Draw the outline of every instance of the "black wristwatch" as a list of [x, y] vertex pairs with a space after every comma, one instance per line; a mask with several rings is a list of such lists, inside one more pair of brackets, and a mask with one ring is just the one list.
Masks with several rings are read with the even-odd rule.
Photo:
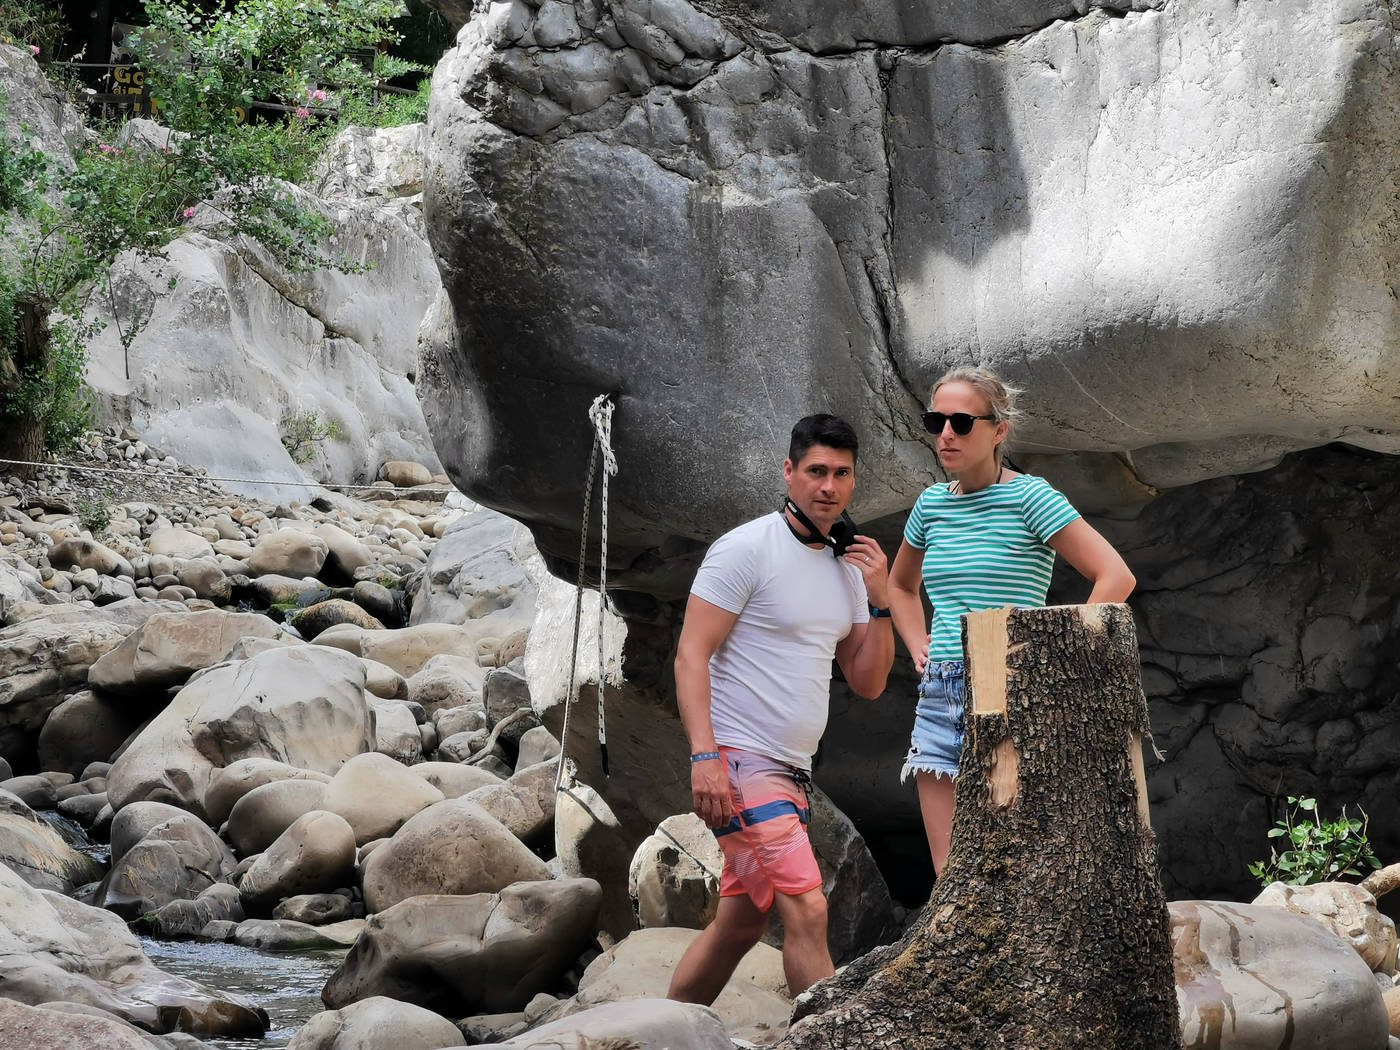
[[872, 619], [885, 618], [892, 618], [892, 613], [890, 609], [878, 607], [868, 603], [869, 614]]

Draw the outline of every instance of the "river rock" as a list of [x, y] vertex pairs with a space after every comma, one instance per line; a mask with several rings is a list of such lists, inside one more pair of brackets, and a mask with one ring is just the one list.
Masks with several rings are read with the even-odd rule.
[[626, 834], [612, 810], [599, 794], [588, 785], [567, 780], [555, 803], [555, 852], [559, 870], [567, 877], [595, 878], [604, 888], [605, 896], [600, 917], [600, 942], [606, 947], [623, 939], [636, 928], [627, 889], [629, 869], [633, 850], [628, 844]]
[[266, 1012], [239, 996], [213, 992], [199, 984], [164, 973], [150, 963], [135, 937], [117, 916], [57, 893], [30, 888], [5, 866], [0, 866], [0, 979], [6, 998], [29, 1004], [59, 1000], [86, 1004], [107, 1011], [148, 1031], [163, 1033], [177, 1029], [198, 1034], [260, 1038], [269, 1025]]
[[56, 544], [48, 550], [49, 564], [57, 569], [90, 569], [102, 575], [133, 577], [134, 571], [130, 562], [103, 544], [91, 539], [73, 538]]
[[288, 1044], [287, 1050], [432, 1050], [466, 1045], [461, 1033], [452, 1023], [432, 1012], [411, 1004], [380, 996], [373, 996], [338, 1010], [327, 1011], [314, 1015]]
[[395, 487], [410, 487], [430, 484], [432, 480], [432, 471], [421, 463], [401, 461], [389, 461], [383, 464], [379, 476]]
[[371, 551], [353, 535], [331, 522], [321, 522], [314, 527], [313, 534], [326, 544], [327, 556], [319, 575], [328, 582], [354, 586], [356, 571], [375, 562]]
[[326, 560], [329, 548], [325, 540], [319, 536], [296, 529], [284, 528], [263, 537], [257, 541], [252, 554], [248, 559], [249, 575], [256, 577], [270, 574], [297, 578], [317, 576]]
[[30, 762], [42, 724], [65, 697], [86, 684], [89, 668], [131, 633], [132, 627], [98, 615], [87, 619], [45, 618], [15, 623], [0, 630], [0, 756], [15, 762]]
[[370, 918], [360, 939], [322, 991], [323, 1002], [334, 1009], [378, 993], [455, 1015], [520, 1009], [537, 993], [554, 986], [592, 937], [602, 890], [591, 880], [560, 880], [512, 884], [496, 894], [414, 896]]
[[354, 757], [346, 762], [327, 787], [322, 804], [324, 808], [343, 817], [353, 830], [355, 844], [362, 845], [374, 839], [392, 836], [410, 817], [445, 797], [442, 792], [404, 766], [383, 754], [370, 753]]
[[475, 706], [481, 709], [482, 724], [485, 725], [485, 713], [481, 703], [485, 671], [472, 658], [450, 654], [432, 656], [409, 680], [409, 699], [422, 705], [431, 716], [440, 711], [467, 706]]
[[218, 826], [224, 822], [238, 800], [254, 789], [268, 783], [291, 779], [305, 779], [328, 785], [331, 779], [328, 774], [299, 768], [272, 759], [252, 758], [239, 760], [214, 771], [203, 799], [205, 815], [211, 824]]
[[483, 702], [486, 712], [488, 726], [494, 729], [497, 724], [519, 713], [525, 717], [514, 719], [502, 733], [500, 739], [512, 746], [516, 745], [525, 732], [540, 724], [532, 709], [529, 685], [523, 674], [506, 668], [493, 668], [486, 673], [483, 683]]
[[408, 769], [411, 773], [422, 778], [441, 792], [445, 798], [456, 798], [464, 796], [480, 788], [496, 785], [503, 782], [495, 774], [476, 766], [469, 766], [458, 763], [433, 761], [416, 764]]
[[554, 819], [556, 764], [552, 762], [542, 762], [514, 773], [506, 782], [478, 788], [466, 796], [502, 823], [523, 842], [536, 843], [546, 836]]
[[629, 868], [628, 889], [640, 927], [679, 927], [702, 930], [714, 919], [719, 897], [719, 878], [723, 865], [723, 854], [711, 830], [694, 813], [671, 816], [659, 825], [657, 831], [637, 848]]
[[486, 729], [486, 715], [483, 705], [478, 701], [447, 708], [439, 708], [433, 716], [433, 721], [441, 739], [445, 740], [460, 733], [480, 731]]
[[109, 832], [111, 859], [113, 863], [119, 862], [126, 852], [156, 827], [169, 821], [187, 816], [187, 811], [165, 803], [140, 801], [133, 803], [114, 816]]
[[132, 709], [130, 703], [89, 689], [75, 693], [56, 707], [46, 720], [37, 738], [40, 768], [79, 773], [90, 763], [109, 759], [142, 723], [146, 717], [141, 711]]
[[343, 624], [350, 624], [366, 630], [384, 630], [384, 625], [377, 619], [355, 602], [339, 598], [316, 603], [298, 611], [291, 619], [291, 624], [306, 640], [313, 640], [322, 632], [331, 627]]
[[313, 578], [300, 579], [276, 574], [268, 574], [249, 581], [245, 584], [237, 580], [240, 589], [245, 588], [255, 601], [262, 606], [288, 606], [315, 599], [308, 597], [327, 594], [327, 586]]
[[517, 769], [523, 769], [540, 762], [552, 761], [559, 755], [560, 749], [559, 742], [545, 726], [537, 725], [527, 730], [521, 737], [518, 744]]
[[274, 919], [288, 920], [315, 926], [337, 923], [352, 918], [354, 909], [351, 897], [337, 893], [300, 894], [284, 899], [273, 910], [272, 915]]
[[[808, 791], [811, 816], [808, 831], [823, 879], [823, 887], [828, 903], [828, 939], [836, 965], [843, 965], [876, 946], [894, 940], [901, 931], [901, 924], [884, 878], [864, 840], [851, 821], [819, 787]], [[775, 933], [778, 923], [775, 919], [769, 934]]]
[[356, 854], [355, 836], [350, 824], [334, 812], [312, 811], [300, 816], [261, 853], [239, 882], [239, 896], [248, 915], [267, 915], [284, 899], [301, 894], [330, 890], [353, 882]]
[[100, 904], [129, 920], [151, 912], [172, 900], [192, 900], [212, 885], [225, 880], [232, 872], [236, 862], [230, 850], [202, 820], [188, 813], [180, 813], [155, 826], [121, 854], [105, 881]]
[[[483, 629], [478, 625], [456, 625], [425, 623], [412, 627], [387, 630], [370, 630], [351, 624], [342, 624], [328, 629], [316, 638], [316, 645], [336, 647], [387, 665], [410, 680], [433, 656], [475, 651], [476, 640]], [[410, 699], [419, 700], [411, 691]]]
[[379, 698], [406, 700], [408, 696], [407, 680], [391, 668], [372, 660], [363, 660], [366, 670], [366, 690]]
[[483, 1050], [579, 1050], [618, 1044], [647, 1047], [665, 1047], [669, 1050], [730, 1050], [734, 1045], [723, 1023], [714, 1010], [703, 1006], [655, 998], [606, 1004], [532, 1029], [503, 1043], [481, 1044]]
[[1394, 921], [1379, 912], [1374, 895], [1356, 884], [1340, 882], [1326, 882], [1297, 887], [1276, 882], [1269, 885], [1254, 901], [1255, 905], [1280, 907], [1315, 920], [1338, 936], [1348, 941], [1373, 971], [1392, 974], [1396, 971], [1397, 937]]
[[67, 893], [102, 876], [102, 867], [93, 859], [75, 850], [22, 800], [10, 792], [0, 789], [0, 862], [28, 884], [37, 888]]
[[[550, 1014], [550, 1018], [573, 1016], [607, 1003], [664, 998], [678, 962], [700, 932], [692, 929], [661, 928], [639, 929], [592, 961], [583, 974], [577, 994]], [[761, 1044], [772, 1042], [787, 1026], [791, 1008], [780, 950], [761, 942], [746, 954], [712, 1007], [732, 1036]]]
[[31, 774], [11, 778], [0, 783], [0, 790], [6, 791], [15, 796], [32, 809], [54, 809], [57, 803], [57, 789], [53, 781], [46, 777], [36, 774]]
[[328, 785], [312, 780], [294, 778], [275, 781], [255, 788], [237, 801], [229, 813], [226, 834], [238, 853], [245, 858], [262, 852], [304, 815], [322, 808]]
[[360, 580], [354, 584], [352, 591], [353, 600], [378, 621], [382, 623], [401, 626], [402, 618], [394, 591], [372, 580]]
[[178, 573], [180, 584], [193, 590], [198, 597], [221, 603], [229, 601], [231, 588], [225, 572], [214, 559], [189, 559], [180, 565]]
[[1274, 907], [1203, 901], [1178, 901], [1169, 903], [1177, 988], [1184, 1044], [1209, 1040], [1212, 1044], [1242, 1050], [1261, 1050], [1287, 1044], [1293, 1050], [1331, 1050], [1341, 1046], [1379, 1050], [1386, 1048], [1390, 1025], [1381, 993], [1369, 969], [1352, 947], [1313, 919]]
[[502, 636], [519, 627], [528, 627], [534, 618], [535, 585], [525, 563], [538, 557], [531, 534], [512, 518], [482, 506], [471, 511], [449, 526], [431, 553], [420, 584], [414, 596], [410, 622], [414, 624], [434, 622], [459, 624], [474, 619], [489, 619], [493, 635]]
[[351, 919], [321, 927], [283, 919], [247, 919], [237, 925], [231, 938], [234, 943], [265, 951], [300, 951], [349, 947], [354, 943], [364, 927], [364, 919]]
[[60, 814], [74, 821], [84, 828], [92, 829], [102, 811], [109, 806], [106, 792], [102, 791], [97, 793], [78, 795], [62, 800], [58, 803], [57, 810]]
[[199, 937], [211, 923], [220, 922], [240, 923], [245, 917], [237, 886], [221, 882], [209, 886], [195, 898], [173, 900], [142, 916], [132, 924], [132, 928], [143, 934], [170, 939], [187, 939]]
[[236, 643], [244, 637], [277, 638], [284, 633], [279, 626], [260, 614], [208, 610], [200, 612], [155, 615], [92, 666], [88, 679], [91, 686], [114, 693], [140, 695], [182, 683], [195, 671], [225, 660]]
[[113, 766], [107, 787], [116, 810], [136, 799], [165, 800], [202, 814], [204, 796], [215, 769], [245, 758], [264, 757], [318, 772], [333, 773], [344, 761], [373, 747], [373, 717], [364, 688], [364, 664], [332, 649], [312, 645], [273, 649], [239, 663], [212, 668], [184, 688]]
[[401, 701], [374, 698], [370, 701], [375, 717], [375, 751], [405, 765], [420, 761], [423, 757], [421, 737], [413, 708]]
[[430, 806], [407, 821], [390, 841], [376, 849], [363, 864], [362, 881], [367, 912], [379, 912], [414, 895], [433, 893], [473, 894], [498, 891], [517, 882], [546, 880], [550, 878], [547, 867], [503, 825], [477, 805], [465, 799], [449, 799]]
[[195, 533], [181, 527], [168, 527], [155, 530], [147, 539], [145, 544], [147, 552], [152, 555], [164, 555], [181, 559], [211, 557], [214, 553], [211, 543]]
[[0, 1032], [4, 1032], [4, 1045], [19, 1050], [88, 1050], [96, 1046], [106, 1050], [152, 1050], [152, 1041], [142, 1032], [112, 1017], [70, 1013], [65, 1011], [28, 1006], [0, 997]]

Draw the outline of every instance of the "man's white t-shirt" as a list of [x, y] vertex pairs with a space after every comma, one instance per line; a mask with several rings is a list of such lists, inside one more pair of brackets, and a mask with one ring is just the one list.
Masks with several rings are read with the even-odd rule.
[[848, 635], [854, 623], [868, 622], [868, 604], [863, 578], [858, 568], [832, 556], [830, 548], [809, 548], [794, 536], [779, 512], [743, 524], [714, 542], [698, 572], [690, 593], [739, 616], [731, 631], [710, 661], [712, 723], [717, 744], [756, 752], [808, 770], [828, 718], [831, 665], [837, 644]]

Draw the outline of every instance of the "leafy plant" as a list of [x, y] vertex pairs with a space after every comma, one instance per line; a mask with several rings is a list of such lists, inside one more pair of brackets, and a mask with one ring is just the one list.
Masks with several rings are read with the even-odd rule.
[[326, 440], [339, 440], [345, 435], [339, 420], [325, 419], [315, 410], [300, 413], [288, 410], [282, 417], [279, 426], [282, 443], [295, 463], [302, 464], [307, 463], [315, 456], [318, 446]]
[[66, 29], [62, 13], [57, 4], [43, 0], [3, 0], [0, 4], [0, 42], [30, 48], [41, 62], [46, 62], [53, 57], [57, 43], [62, 39]]
[[1268, 860], [1251, 863], [1247, 869], [1266, 886], [1276, 881], [1292, 885], [1304, 885], [1347, 877], [1361, 877], [1366, 873], [1362, 868], [1378, 869], [1381, 865], [1367, 839], [1368, 816], [1361, 810], [1361, 819], [1348, 817], [1344, 806], [1336, 821], [1322, 821], [1315, 799], [1289, 796], [1284, 817], [1267, 833], [1270, 839], [1285, 838], [1290, 848], [1280, 851], [1272, 846]]
[[99, 536], [109, 528], [113, 519], [113, 507], [107, 499], [99, 497], [76, 500], [74, 508], [80, 524], [92, 533], [94, 537]]

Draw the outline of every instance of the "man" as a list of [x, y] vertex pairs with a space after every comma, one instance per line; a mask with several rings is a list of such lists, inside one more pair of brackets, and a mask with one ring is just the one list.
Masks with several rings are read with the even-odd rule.
[[826, 939], [827, 913], [821, 878], [805, 827], [811, 760], [827, 721], [832, 657], [856, 693], [873, 699], [883, 692], [894, 655], [886, 557], [875, 541], [858, 535], [838, 558], [828, 538], [852, 498], [858, 440], [849, 423], [822, 413], [796, 423], [783, 470], [789, 496], [784, 509], [739, 526], [713, 543], [693, 583], [675, 663], [678, 706], [691, 746], [694, 811], [714, 829], [725, 855], [718, 914], [680, 961], [668, 992], [671, 999], [711, 1004], [744, 956], [760, 939], [775, 904], [785, 926], [784, 969], [792, 996], [835, 972]]

